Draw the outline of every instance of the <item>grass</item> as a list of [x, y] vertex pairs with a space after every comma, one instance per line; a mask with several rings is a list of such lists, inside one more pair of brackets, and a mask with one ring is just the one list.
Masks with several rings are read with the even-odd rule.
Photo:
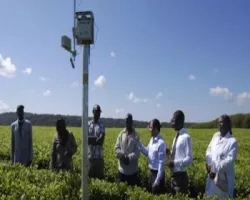
[[[189, 132], [192, 138], [193, 144], [193, 149], [194, 161], [191, 167], [187, 168], [189, 174], [191, 187], [198, 193], [204, 191], [205, 177], [205, 153], [207, 146], [216, 130], [217, 129], [190, 129]], [[238, 140], [239, 150], [235, 166], [236, 174], [236, 187], [237, 195], [246, 196], [250, 197], [250, 178], [248, 177], [250, 169], [250, 158], [249, 154], [250, 146], [250, 140], [249, 129], [234, 129], [233, 132], [234, 137]], [[48, 169], [53, 138], [55, 134], [55, 127], [33, 127], [34, 158], [34, 170], [36, 168], [50, 171]], [[114, 147], [118, 133], [123, 129], [111, 128], [106, 128], [106, 137], [104, 146], [105, 168], [105, 181], [111, 182], [115, 182], [118, 170], [117, 165], [117, 161], [114, 155]], [[1, 137], [0, 144], [0, 158], [2, 163], [5, 163], [9, 161], [10, 149], [10, 127], [4, 126], [0, 126], [0, 133]], [[74, 158], [74, 167], [76, 173], [80, 174], [81, 168], [81, 128], [71, 128], [67, 128], [74, 133], [78, 146], [78, 150]], [[148, 168], [146, 158], [141, 154], [140, 160], [139, 162], [142, 186], [146, 186]], [[171, 129], [162, 129], [161, 133], [169, 147], [171, 147], [174, 135], [174, 131]], [[149, 142], [150, 134], [147, 129], [136, 129], [140, 136], [142, 142], [146, 145]], [[169, 171], [166, 167], [166, 180], [168, 183], [169, 177]], [[37, 177], [37, 181], [39, 182], [39, 177]]]

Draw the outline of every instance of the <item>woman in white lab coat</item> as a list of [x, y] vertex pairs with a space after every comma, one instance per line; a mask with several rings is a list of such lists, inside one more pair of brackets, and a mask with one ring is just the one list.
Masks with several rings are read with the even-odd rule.
[[229, 198], [233, 198], [234, 194], [235, 178], [234, 162], [237, 156], [238, 148], [238, 144], [236, 139], [232, 135], [232, 130], [231, 132], [232, 127], [230, 117], [227, 115], [223, 115], [218, 119], [219, 128], [219, 132], [215, 133], [207, 148], [206, 153], [206, 166], [208, 175], [206, 183], [206, 188], [205, 195], [210, 196], [218, 197], [220, 199]]

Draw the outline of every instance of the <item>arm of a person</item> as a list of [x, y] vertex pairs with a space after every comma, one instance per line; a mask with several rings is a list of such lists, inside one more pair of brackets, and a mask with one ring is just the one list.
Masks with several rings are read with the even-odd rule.
[[74, 133], [70, 133], [70, 139], [69, 143], [66, 144], [68, 144], [66, 148], [66, 151], [71, 155], [75, 154], [77, 151], [77, 146], [75, 138], [73, 134]]
[[29, 131], [30, 129], [29, 140], [29, 161], [32, 162], [33, 160], [33, 135], [32, 135], [33, 133], [32, 128], [32, 124], [30, 124], [30, 128]]
[[14, 163], [14, 159], [15, 145], [15, 138], [14, 129], [14, 125], [11, 125], [11, 162]]
[[128, 155], [129, 161], [136, 160], [138, 160], [140, 156], [140, 152], [137, 141], [134, 146], [133, 152], [132, 152], [129, 154]]
[[226, 156], [223, 160], [219, 160], [221, 161], [215, 163], [215, 165], [216, 171], [221, 172], [226, 172], [228, 167], [235, 161], [237, 156], [238, 150], [238, 144], [236, 140], [234, 140], [231, 145], [230, 145], [228, 154]]
[[100, 127], [100, 131], [101, 133], [99, 137], [98, 136], [96, 143], [97, 141], [97, 144], [102, 146], [104, 142], [105, 138], [105, 128], [104, 124], [101, 124]]
[[120, 159], [123, 155], [124, 157], [124, 154], [121, 149], [121, 144], [120, 143], [121, 137], [121, 133], [120, 133], [117, 138], [115, 145], [115, 154], [116, 158]]
[[143, 153], [144, 156], [148, 157], [149, 145], [151, 141], [151, 138], [147, 147], [146, 147], [140, 142], [142, 141], [138, 141], [138, 146], [139, 150]]
[[206, 150], [206, 162], [207, 166], [211, 166], [212, 162], [211, 147], [213, 142], [216, 135], [216, 133], [212, 138]]
[[56, 146], [55, 139], [53, 139], [52, 144], [52, 149], [51, 158], [51, 162], [50, 164], [51, 166], [50, 165], [51, 169], [54, 169], [56, 165]]
[[177, 159], [174, 161], [174, 165], [180, 167], [185, 167], [191, 164], [193, 159], [192, 148], [192, 142], [191, 137], [186, 137], [184, 141], [186, 149], [185, 147], [185, 151], [186, 155], [184, 159]]
[[158, 171], [155, 181], [155, 183], [158, 185], [159, 184], [162, 177], [164, 173], [166, 160], [166, 144], [163, 142], [162, 142], [159, 147], [158, 150], [158, 158], [159, 162]]

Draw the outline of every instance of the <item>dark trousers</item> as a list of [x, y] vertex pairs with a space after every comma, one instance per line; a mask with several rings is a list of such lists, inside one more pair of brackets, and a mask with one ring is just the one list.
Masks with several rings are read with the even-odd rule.
[[90, 178], [94, 178], [103, 179], [104, 177], [104, 160], [102, 159], [90, 159], [89, 162], [89, 176]]
[[160, 194], [164, 193], [165, 189], [165, 173], [163, 173], [163, 175], [158, 186], [154, 188], [152, 187], [154, 183], [157, 176], [158, 170], [150, 170], [149, 174], [148, 185], [148, 191], [154, 194]]
[[188, 178], [187, 172], [174, 172], [171, 177], [171, 184], [172, 194], [175, 195], [176, 193], [180, 193], [185, 194], [187, 192], [188, 186], [189, 181]]
[[127, 184], [132, 186], [139, 185], [139, 180], [138, 173], [135, 173], [131, 175], [126, 175], [120, 172], [118, 172], [118, 182], [126, 182]]

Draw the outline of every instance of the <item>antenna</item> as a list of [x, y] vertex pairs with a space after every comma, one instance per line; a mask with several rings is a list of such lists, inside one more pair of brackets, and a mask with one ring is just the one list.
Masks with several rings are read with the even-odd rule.
[[76, 0], [74, 0], [74, 27], [72, 28], [73, 36], [73, 51], [71, 48], [71, 39], [67, 36], [63, 35], [61, 38], [61, 45], [66, 51], [70, 52], [71, 56], [70, 61], [72, 68], [75, 68], [74, 62], [76, 57], [75, 42], [83, 48], [83, 61], [82, 65], [83, 69], [82, 80], [82, 138], [81, 142], [82, 148], [82, 200], [89, 200], [88, 187], [88, 109], [89, 105], [88, 103], [89, 97], [88, 99], [89, 93], [89, 74], [90, 52], [90, 45], [94, 43], [94, 15], [92, 11], [76, 12]]

